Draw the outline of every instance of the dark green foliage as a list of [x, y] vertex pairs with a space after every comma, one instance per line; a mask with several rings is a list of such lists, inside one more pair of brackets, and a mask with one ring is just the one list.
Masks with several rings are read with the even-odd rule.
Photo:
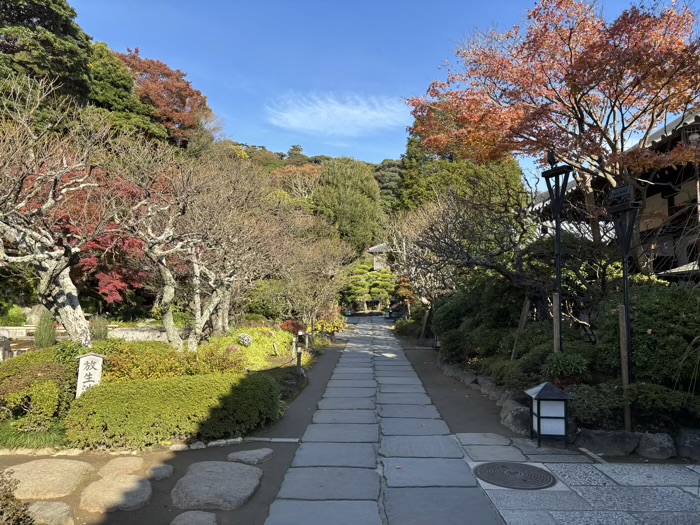
[[74, 365], [64, 364], [55, 361], [57, 354], [55, 349], [47, 349], [25, 354], [6, 361], [0, 365], [0, 407], [4, 408], [4, 416], [8, 416], [29, 418], [26, 422], [27, 430], [34, 430], [46, 428], [53, 417], [60, 416], [66, 413], [75, 395], [76, 373]]
[[54, 327], [54, 320], [52, 315], [45, 310], [42, 314], [36, 327], [34, 336], [35, 344], [38, 348], [46, 348], [56, 344], [56, 331]]
[[434, 313], [432, 324], [434, 332], [439, 335], [443, 334], [448, 331], [455, 330], [460, 327], [467, 315], [471, 310], [469, 303], [469, 298], [463, 293], [456, 293], [437, 306]]
[[34, 525], [35, 521], [31, 516], [28, 509], [28, 505], [23, 503], [13, 495], [17, 487], [18, 482], [12, 478], [12, 470], [4, 472], [0, 472], [0, 525]]
[[379, 185], [383, 209], [385, 213], [390, 214], [398, 208], [402, 185], [404, 168], [402, 161], [392, 160], [387, 159], [375, 167], [375, 179]]
[[580, 379], [587, 373], [588, 367], [588, 363], [585, 357], [580, 354], [566, 351], [548, 355], [542, 368], [542, 374], [548, 381], [552, 381], [565, 378]]
[[464, 363], [467, 355], [467, 343], [465, 335], [458, 329], [451, 330], [447, 330], [440, 335], [440, 355], [447, 363]]
[[92, 341], [102, 341], [107, 340], [108, 336], [108, 328], [109, 322], [104, 318], [99, 316], [95, 316], [90, 319], [89, 324], [90, 333]]
[[0, 326], [24, 326], [26, 323], [26, 316], [23, 312], [20, 306], [12, 305], [3, 310], [2, 315], [0, 315]]
[[624, 406], [621, 384], [607, 383], [594, 386], [588, 385], [574, 385], [566, 389], [573, 397], [569, 404], [571, 413], [578, 425], [586, 428], [601, 429], [622, 429], [623, 406]]
[[[638, 382], [648, 382], [682, 390], [694, 390], [698, 358], [697, 345], [692, 343], [700, 333], [700, 295], [693, 290], [672, 285], [647, 284], [640, 286], [631, 286], [630, 293], [632, 340], [631, 366], [633, 381]], [[611, 296], [602, 302], [599, 311], [599, 320], [597, 366], [603, 372], [619, 374], [620, 367], [618, 305], [622, 303], [622, 296]]]
[[267, 422], [278, 419], [280, 406], [280, 388], [273, 379], [263, 374], [248, 375], [234, 374], [213, 374], [144, 381], [131, 381], [103, 384], [91, 389], [74, 403], [66, 420], [66, 432], [71, 445], [83, 448], [127, 448], [140, 449], [180, 439], [194, 441], [198, 439], [208, 440], [241, 436]]
[[289, 308], [285, 304], [285, 296], [288, 286], [283, 280], [261, 280], [256, 283], [247, 296], [246, 311], [251, 314], [256, 314], [261, 315], [268, 319], [276, 319], [284, 317], [285, 309]]
[[86, 99], [89, 91], [89, 75], [90, 39], [75, 21], [76, 13], [65, 0], [0, 0], [0, 72], [5, 75], [12, 71], [33, 77], [55, 81], [60, 84], [62, 92], [81, 100]]
[[393, 273], [387, 268], [374, 271], [372, 259], [367, 257], [362, 259], [351, 269], [348, 277], [346, 286], [341, 292], [345, 302], [350, 305], [360, 306], [364, 307], [368, 302], [378, 303], [380, 307], [387, 304], [395, 292], [397, 287], [397, 280]]
[[316, 213], [326, 218], [338, 231], [341, 237], [345, 240], [360, 254], [378, 238], [384, 218], [381, 206], [380, 190], [370, 165], [349, 158], [333, 159], [323, 166], [323, 172], [319, 186], [313, 193], [313, 202]]

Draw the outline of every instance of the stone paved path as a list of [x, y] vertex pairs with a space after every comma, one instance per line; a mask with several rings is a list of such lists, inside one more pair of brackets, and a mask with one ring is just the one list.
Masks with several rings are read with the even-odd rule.
[[421, 525], [437, 523], [441, 525], [501, 525], [503, 521], [471, 472], [463, 446], [442, 420], [401, 348], [380, 319], [366, 318], [360, 322], [345, 349], [306, 432], [270, 512], [266, 525]]

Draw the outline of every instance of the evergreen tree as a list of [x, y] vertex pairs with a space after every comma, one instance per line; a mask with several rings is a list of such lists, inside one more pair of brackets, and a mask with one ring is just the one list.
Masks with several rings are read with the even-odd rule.
[[47, 79], [57, 82], [61, 87], [61, 91], [79, 100], [86, 100], [89, 92], [89, 78], [90, 38], [75, 21], [76, 13], [65, 0], [0, 0], [0, 74], [6, 76], [12, 72], [24, 74], [34, 78]]

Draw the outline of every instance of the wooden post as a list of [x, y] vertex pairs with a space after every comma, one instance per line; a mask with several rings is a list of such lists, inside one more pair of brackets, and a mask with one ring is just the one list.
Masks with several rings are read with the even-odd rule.
[[624, 424], [625, 430], [629, 432], [632, 430], [630, 405], [629, 400], [629, 364], [628, 347], [626, 323], [625, 309], [625, 305], [618, 305], [620, 342], [621, 366], [622, 383], [623, 387], [624, 411]]
[[554, 293], [553, 296], [554, 339], [554, 352], [556, 353], [561, 351], [560, 345], [561, 341], [561, 325], [560, 302], [558, 293]]
[[273, 347], [274, 351], [276, 357], [279, 357], [279, 354], [277, 345], [274, 341], [273, 343]]

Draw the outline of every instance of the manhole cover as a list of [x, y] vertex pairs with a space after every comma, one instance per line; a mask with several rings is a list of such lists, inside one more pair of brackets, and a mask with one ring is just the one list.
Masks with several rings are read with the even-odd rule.
[[519, 463], [501, 462], [494, 462], [478, 465], [474, 470], [474, 474], [480, 479], [488, 483], [502, 487], [514, 489], [527, 490], [531, 490], [542, 489], [550, 487], [556, 483], [555, 477], [550, 473], [540, 468], [529, 465]]

